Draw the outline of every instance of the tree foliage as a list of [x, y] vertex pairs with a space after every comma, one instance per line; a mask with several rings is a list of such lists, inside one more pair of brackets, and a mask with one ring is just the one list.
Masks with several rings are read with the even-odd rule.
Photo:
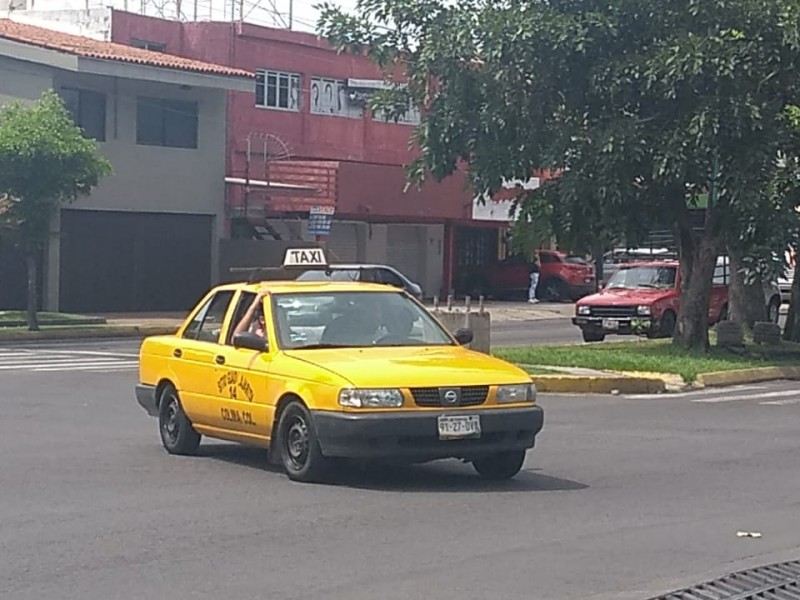
[[37, 297], [36, 280], [37, 260], [49, 238], [51, 221], [61, 205], [75, 201], [81, 195], [88, 194], [111, 169], [110, 163], [99, 155], [96, 142], [84, 137], [80, 128], [75, 125], [58, 95], [52, 91], [47, 91], [34, 103], [13, 102], [0, 108], [0, 226], [4, 235], [9, 237], [22, 248], [27, 258], [28, 270], [28, 325], [30, 329], [38, 329], [36, 318]]
[[[586, 241], [586, 231], [636, 233], [654, 222], [670, 223], [678, 237], [684, 296], [675, 337], [683, 347], [708, 347], [707, 317], [713, 268], [727, 238], [741, 238], [737, 230], [744, 215], [755, 214], [763, 204], [763, 191], [773, 180], [787, 125], [786, 110], [797, 100], [800, 53], [800, 0], [667, 0], [655, 4], [644, 0], [467, 0], [455, 3], [438, 0], [359, 0], [356, 17], [323, 4], [319, 28], [338, 48], [367, 53], [390, 74], [404, 73], [409, 84], [374, 98], [374, 105], [387, 111], [402, 106], [406, 95], [425, 110], [414, 137], [419, 156], [409, 170], [411, 179], [444, 178], [465, 162], [477, 193], [495, 192], [505, 179], [527, 179], [536, 168], [558, 169], [562, 176], [533, 195], [549, 199], [558, 234], [572, 233], [575, 242]], [[697, 224], [691, 216], [702, 194], [709, 198]]]

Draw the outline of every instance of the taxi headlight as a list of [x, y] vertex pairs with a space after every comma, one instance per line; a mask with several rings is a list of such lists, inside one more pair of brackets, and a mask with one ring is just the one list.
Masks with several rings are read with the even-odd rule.
[[588, 306], [578, 306], [577, 309], [577, 315], [590, 315], [591, 313], [591, 308]]
[[341, 406], [354, 408], [386, 408], [399, 407], [403, 405], [403, 396], [399, 389], [358, 389], [348, 388], [340, 391], [339, 396], [339, 403]]
[[498, 386], [496, 394], [496, 402], [501, 403], [533, 402], [536, 398], [536, 389], [533, 383], [528, 384], [506, 385]]
[[639, 305], [637, 311], [639, 316], [647, 316], [651, 315], [651, 307], [648, 305]]

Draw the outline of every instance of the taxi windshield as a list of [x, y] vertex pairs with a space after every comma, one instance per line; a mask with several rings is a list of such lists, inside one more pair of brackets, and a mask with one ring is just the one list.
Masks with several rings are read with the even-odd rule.
[[606, 287], [610, 289], [620, 288], [629, 289], [647, 288], [666, 289], [673, 288], [675, 285], [677, 268], [672, 266], [639, 266], [628, 268], [622, 268], [616, 271], [610, 278]]
[[419, 305], [400, 292], [349, 292], [336, 292], [282, 293], [273, 295], [273, 311], [279, 345], [284, 349], [310, 349], [342, 347], [435, 346], [455, 344], [445, 329]]

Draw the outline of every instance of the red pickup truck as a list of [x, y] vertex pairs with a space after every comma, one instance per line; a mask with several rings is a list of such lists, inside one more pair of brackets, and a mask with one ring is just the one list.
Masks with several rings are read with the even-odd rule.
[[[597, 290], [594, 267], [580, 257], [570, 256], [554, 250], [537, 250], [540, 268], [540, 277], [537, 289], [537, 297], [542, 300], [554, 302], [573, 301]], [[512, 256], [503, 261], [491, 263], [474, 268], [463, 274], [464, 291], [474, 297], [482, 296], [493, 297], [527, 296], [530, 284], [530, 263], [516, 256]]]
[[[681, 279], [678, 261], [654, 261], [623, 264], [611, 275], [606, 285], [600, 292], [586, 297], [577, 302], [575, 315], [572, 320], [573, 324], [581, 328], [584, 342], [604, 341], [606, 334], [644, 334], [652, 338], [673, 336], [680, 304], [680, 291]], [[720, 265], [715, 272], [708, 317], [709, 326], [726, 319], [728, 311], [728, 291], [726, 269]]]

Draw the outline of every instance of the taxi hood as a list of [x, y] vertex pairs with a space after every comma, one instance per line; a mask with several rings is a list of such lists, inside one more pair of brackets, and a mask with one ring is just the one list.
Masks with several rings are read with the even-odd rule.
[[342, 377], [358, 388], [396, 388], [510, 384], [530, 382], [530, 375], [512, 364], [485, 354], [458, 346], [404, 347], [379, 347], [293, 350], [284, 351], [286, 355], [325, 369]]
[[665, 289], [659, 288], [606, 288], [599, 292], [582, 298], [578, 303], [579, 306], [627, 306], [639, 304], [648, 304], [672, 296], [676, 294], [676, 290], [672, 288]]

